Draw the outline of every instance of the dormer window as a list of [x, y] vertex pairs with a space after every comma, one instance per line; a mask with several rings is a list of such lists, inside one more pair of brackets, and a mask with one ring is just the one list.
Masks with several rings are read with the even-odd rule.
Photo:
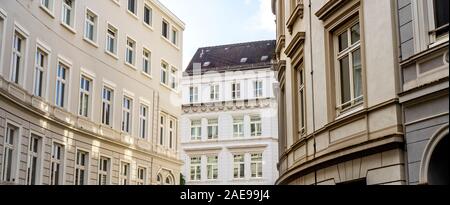
[[248, 59], [249, 58], [242, 58], [240, 62], [242, 63], [246, 63]]
[[268, 60], [268, 56], [262, 56], [261, 59], [261, 61], [267, 61]]
[[209, 60], [208, 62], [204, 62], [203, 65], [204, 67], [208, 67], [210, 64]]

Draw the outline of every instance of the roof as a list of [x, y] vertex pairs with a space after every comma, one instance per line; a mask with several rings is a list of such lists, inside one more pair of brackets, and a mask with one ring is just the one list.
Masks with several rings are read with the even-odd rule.
[[199, 48], [192, 59], [185, 71], [184, 75], [193, 75], [193, 68], [195, 63], [200, 63], [201, 67], [201, 74], [208, 72], [222, 72], [229, 71], [246, 70], [271, 67], [272, 63], [272, 59], [274, 59], [274, 55], [276, 42], [275, 40], [268, 40], [264, 41], [259, 41], [233, 44]]

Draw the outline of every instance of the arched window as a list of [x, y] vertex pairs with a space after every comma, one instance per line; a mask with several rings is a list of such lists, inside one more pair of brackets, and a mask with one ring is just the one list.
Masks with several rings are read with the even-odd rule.
[[170, 175], [166, 177], [165, 184], [168, 185], [173, 185], [173, 181], [174, 181], [172, 176]]
[[158, 185], [162, 185], [162, 176], [163, 175], [159, 174], [157, 176], [157, 183]]

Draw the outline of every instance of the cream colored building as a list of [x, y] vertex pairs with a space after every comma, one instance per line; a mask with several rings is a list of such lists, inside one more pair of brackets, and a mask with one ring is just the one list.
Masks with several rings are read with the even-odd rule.
[[179, 184], [182, 163], [179, 159], [178, 121], [181, 114], [181, 95], [178, 88], [178, 81], [181, 75], [184, 23], [157, 0], [102, 0], [98, 1], [80, 0], [9, 0], [0, 2], [0, 184], [127, 184]]
[[276, 184], [300, 184], [304, 185], [317, 184], [399, 184], [406, 184], [404, 137], [401, 106], [398, 96], [400, 89], [400, 72], [398, 60], [396, 1], [383, 0], [272, 0], [272, 5], [277, 21], [277, 42], [276, 53], [279, 61], [276, 67], [280, 84], [279, 93], [279, 106], [280, 154], [279, 168], [280, 176]]

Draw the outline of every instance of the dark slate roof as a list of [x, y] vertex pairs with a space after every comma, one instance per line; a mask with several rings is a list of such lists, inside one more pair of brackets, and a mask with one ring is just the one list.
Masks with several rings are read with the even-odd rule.
[[226, 45], [199, 48], [186, 69], [184, 75], [193, 75], [193, 69], [194, 63], [200, 63], [202, 67], [201, 74], [211, 71], [218, 72], [246, 70], [270, 67], [272, 64], [272, 59], [274, 59], [274, 55], [276, 42], [275, 40], [269, 40], [265, 41], [260, 41]]

